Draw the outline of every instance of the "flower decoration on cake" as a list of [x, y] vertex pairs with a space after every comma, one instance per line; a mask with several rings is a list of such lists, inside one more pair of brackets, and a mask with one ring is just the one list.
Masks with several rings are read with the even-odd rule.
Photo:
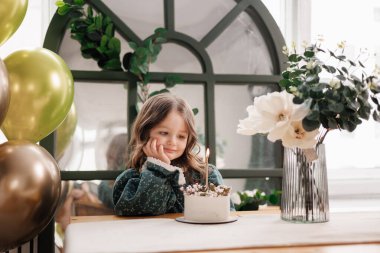
[[182, 187], [181, 186], [181, 191], [186, 195], [205, 196], [210, 197], [227, 196], [230, 194], [231, 188], [224, 185], [220, 185], [216, 186], [212, 183], [210, 183], [208, 189], [207, 189], [205, 185], [202, 185], [197, 183], [195, 184], [189, 185]]

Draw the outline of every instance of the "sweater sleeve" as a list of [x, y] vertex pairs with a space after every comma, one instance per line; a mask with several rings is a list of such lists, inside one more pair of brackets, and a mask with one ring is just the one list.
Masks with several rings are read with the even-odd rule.
[[185, 181], [182, 169], [177, 167], [166, 164], [156, 159], [149, 157], [145, 163], [140, 174], [136, 169], [129, 169], [119, 175], [115, 182], [113, 190], [113, 200], [115, 207], [115, 211], [117, 215], [129, 216], [138, 215], [158, 215], [166, 213], [174, 207], [177, 201], [177, 195], [180, 185], [184, 184]]

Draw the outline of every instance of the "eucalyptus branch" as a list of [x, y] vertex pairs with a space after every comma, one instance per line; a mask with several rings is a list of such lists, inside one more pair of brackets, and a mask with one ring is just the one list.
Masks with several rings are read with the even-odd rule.
[[[380, 121], [380, 103], [378, 99], [371, 96], [380, 93], [380, 83], [378, 77], [370, 76], [366, 73], [365, 67], [358, 57], [355, 63], [344, 54], [344, 50], [340, 51], [333, 51], [322, 49], [320, 43], [315, 43], [305, 48], [305, 50], [301, 55], [294, 52], [287, 52], [289, 68], [281, 74], [283, 78], [279, 83], [282, 87], [295, 96], [293, 102], [300, 105], [306, 101], [310, 101], [310, 112], [302, 121], [303, 128], [307, 131], [313, 131], [321, 126], [329, 131], [335, 129], [344, 129], [351, 132], [364, 120], [368, 120], [371, 115], [374, 120]], [[321, 76], [326, 73], [330, 73], [331, 77], [330, 83], [321, 82]], [[328, 63], [329, 65], [319, 60], [319, 56], [328, 55], [326, 63], [334, 59], [339, 62]], [[361, 78], [357, 77], [353, 73], [360, 69]], [[323, 142], [325, 136], [322, 136], [319, 141]], [[356, 67], [353, 72], [349, 67]], [[370, 105], [371, 99], [375, 106]]]
[[323, 143], [325, 138], [326, 138], [326, 136], [330, 130], [331, 129], [325, 129], [325, 132], [324, 130], [322, 135], [318, 137], [317, 143], [317, 147], [318, 146]]

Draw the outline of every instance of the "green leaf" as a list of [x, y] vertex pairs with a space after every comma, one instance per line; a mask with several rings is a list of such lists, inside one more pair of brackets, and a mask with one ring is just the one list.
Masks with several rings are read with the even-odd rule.
[[320, 122], [318, 121], [310, 120], [306, 118], [305, 117], [302, 121], [303, 128], [307, 131], [312, 131], [319, 128], [320, 124]]
[[289, 71], [283, 71], [282, 73], [282, 77], [286, 79], [289, 79]]
[[121, 63], [119, 59], [112, 59], [108, 61], [104, 64], [103, 69], [110, 70], [121, 70]]
[[198, 114], [199, 112], [198, 108], [193, 108], [192, 111], [194, 115], [194, 116]]
[[144, 65], [139, 65], [138, 68], [142, 74], [146, 74], [148, 72], [149, 68], [147, 63], [142, 64]]
[[297, 104], [301, 104], [305, 101], [301, 98], [299, 97], [294, 97], [293, 99], [293, 103]]
[[102, 28], [103, 17], [100, 15], [99, 15], [95, 17], [95, 25], [97, 30], [101, 30]]
[[112, 23], [110, 24], [108, 24], [105, 30], [105, 35], [109, 37], [113, 37], [114, 35], [114, 28]]
[[332, 57], [336, 58], [336, 56], [332, 51], [328, 50], [330, 54], [331, 57], [332, 55]]
[[[335, 77], [340, 80], [343, 81], [347, 80], [346, 79], [343, 75], [336, 75]], [[338, 69], [338, 71], [339, 71], [339, 70]]]
[[82, 6], [86, 3], [85, 2], [84, 0], [74, 0], [74, 4]]
[[322, 66], [327, 72], [332, 73], [332, 74], [336, 72], [336, 71], [335, 67], [327, 65], [322, 65]]
[[349, 62], [351, 66], [356, 66], [356, 65], [353, 61], [349, 60], [347, 61]]
[[373, 111], [373, 115], [372, 113], [373, 118], [375, 121], [380, 122], [380, 116], [378, 112], [377, 111]]
[[166, 88], [171, 88], [175, 86], [175, 85], [179, 83], [183, 83], [183, 79], [180, 76], [176, 75], [168, 75], [165, 79], [165, 84]]
[[368, 106], [361, 106], [358, 111], [359, 116], [364, 119], [367, 120], [368, 120], [371, 114], [371, 107], [367, 105]]
[[90, 18], [94, 17], [93, 16], [93, 10], [91, 6], [88, 6], [87, 11], [87, 16]]
[[87, 33], [87, 37], [91, 40], [95, 42], [100, 42], [101, 38], [102, 38], [101, 34], [97, 31], [95, 31]]
[[378, 100], [375, 96], [371, 96], [371, 100], [377, 105], [379, 105], [379, 101]]
[[70, 18], [74, 20], [79, 18], [82, 17], [83, 14], [80, 10], [72, 9], [71, 10], [68, 14]]
[[108, 47], [111, 49], [112, 49], [117, 52], [120, 53], [121, 49], [120, 40], [117, 38], [114, 37], [110, 39], [108, 43]]
[[301, 57], [297, 54], [290, 54], [288, 58], [290, 62], [298, 62], [303, 58]]
[[352, 122], [348, 121], [343, 121], [342, 128], [350, 132], [352, 132], [356, 129], [357, 125]]
[[135, 51], [135, 55], [139, 58], [146, 58], [147, 56], [148, 50], [146, 48], [140, 47]]
[[130, 41], [129, 43], [128, 41], [128, 45], [132, 48], [130, 49], [137, 50], [138, 46], [135, 42]]
[[335, 57], [337, 58], [337, 59], [341, 61], [343, 61], [347, 58], [346, 57], [345, 55], [340, 55]]
[[167, 42], [167, 39], [162, 37], [157, 37], [155, 40], [156, 43], [160, 43], [161, 44]]
[[310, 58], [314, 56], [315, 55], [314, 51], [305, 51], [304, 54], [304, 56]]
[[329, 116], [328, 121], [328, 128], [331, 129], [337, 129], [338, 127], [338, 125], [335, 119], [336, 118], [330, 118]]
[[329, 110], [335, 112], [335, 113], [339, 113], [343, 111], [344, 110], [344, 106], [342, 104], [334, 102], [333, 102], [329, 104], [328, 107]]
[[160, 28], [156, 28], [154, 31], [154, 34], [164, 36], [166, 36], [167, 30], [165, 28], [159, 27]]
[[152, 43], [152, 38], [150, 38], [146, 39], [143, 43], [144, 47], [148, 49], [149, 51], [149, 47], [152, 46], [153, 42]]
[[68, 5], [64, 5], [61, 7], [59, 7], [57, 13], [62, 16], [66, 15], [70, 10], [70, 7]]
[[57, 7], [63, 7], [65, 4], [65, 2], [63, 1], [56, 1], [55, 4]]
[[154, 51], [153, 55], [158, 55], [160, 52], [162, 48], [161, 45], [154, 44], [153, 47], [153, 51]]
[[100, 46], [100, 47], [104, 47], [105, 48], [107, 44], [108, 39], [107, 36], [103, 35], [101, 39]]
[[150, 97], [160, 94], [165, 93], [169, 93], [170, 91], [166, 89], [162, 89], [158, 91], [155, 91], [149, 94], [149, 98]]
[[151, 78], [151, 74], [150, 73], [146, 73], [143, 77], [143, 82], [144, 84], [148, 84], [150, 82]]
[[292, 83], [287, 79], [283, 79], [279, 81], [279, 85], [284, 88], [290, 86]]
[[271, 204], [275, 205], [279, 203], [279, 199], [278, 195], [274, 194], [270, 194], [268, 198], [268, 200]]

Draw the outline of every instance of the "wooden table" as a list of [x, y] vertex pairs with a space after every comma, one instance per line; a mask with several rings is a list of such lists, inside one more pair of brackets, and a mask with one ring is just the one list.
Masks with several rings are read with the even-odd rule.
[[[340, 252], [349, 253], [380, 253], [380, 237], [379, 240], [374, 242], [366, 243], [323, 244], [318, 245], [302, 246], [278, 247], [261, 247], [249, 248], [229, 249], [217, 250], [195, 251], [190, 252], [215, 252], [252, 253], [298, 253], [302, 252], [309, 253], [336, 253]], [[120, 217], [112, 215], [96, 216], [78, 216], [72, 217], [71, 223], [95, 222], [104, 221], [150, 218], [167, 218], [174, 219], [183, 215], [184, 214], [167, 214], [159, 216], [149, 217]], [[278, 208], [269, 207], [256, 211], [251, 211], [237, 212], [232, 214], [241, 217], [248, 215], [280, 214]]]

